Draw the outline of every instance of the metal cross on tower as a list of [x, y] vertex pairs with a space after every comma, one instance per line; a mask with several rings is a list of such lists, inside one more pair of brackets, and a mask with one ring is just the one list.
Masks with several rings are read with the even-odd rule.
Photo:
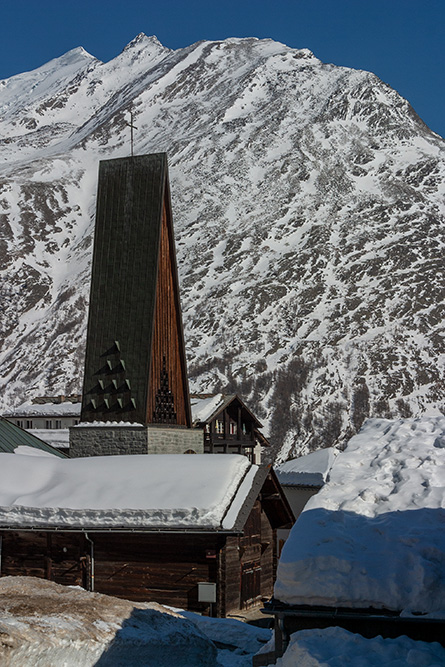
[[131, 145], [131, 157], [133, 157], [134, 138], [133, 131], [133, 130], [138, 128], [133, 124], [133, 112], [129, 110], [130, 116], [130, 122], [126, 122], [126, 124], [130, 127], [131, 133], [130, 137]]

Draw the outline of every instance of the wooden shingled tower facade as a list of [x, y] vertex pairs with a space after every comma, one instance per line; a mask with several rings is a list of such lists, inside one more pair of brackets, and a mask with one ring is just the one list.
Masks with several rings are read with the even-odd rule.
[[91, 287], [81, 422], [129, 422], [144, 425], [191, 426], [191, 416], [172, 218], [166, 153], [105, 160], [100, 163]]

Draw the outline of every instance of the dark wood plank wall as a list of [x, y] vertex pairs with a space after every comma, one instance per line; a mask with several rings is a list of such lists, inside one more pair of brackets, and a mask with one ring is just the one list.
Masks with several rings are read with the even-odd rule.
[[272, 527], [266, 514], [263, 510], [261, 513], [261, 548], [262, 552], [261, 559], [261, 593], [262, 597], [271, 597], [273, 593], [273, 589], [276, 573], [276, 532]]
[[224, 597], [223, 614], [233, 613], [242, 608], [247, 608], [259, 603], [262, 597], [269, 597], [273, 593], [274, 573], [274, 548], [275, 532], [262, 508], [259, 500], [257, 500], [246, 522], [243, 537], [228, 537], [223, 551], [224, 563], [224, 589], [222, 593]]
[[227, 537], [225, 545], [221, 557], [221, 567], [222, 577], [220, 595], [220, 607], [218, 611], [221, 617], [225, 617], [227, 614], [236, 612], [240, 610], [240, 564], [239, 537]]
[[206, 603], [199, 603], [197, 586], [198, 582], [217, 582], [217, 560], [218, 540], [217, 536], [149, 534], [89, 534], [94, 543], [95, 555], [95, 588], [99, 592], [140, 601], [155, 601], [195, 610], [206, 613], [210, 606]]
[[[217, 582], [217, 604], [213, 612], [223, 616], [259, 603], [261, 598], [272, 594], [276, 564], [275, 532], [257, 500], [248, 518], [243, 536], [135, 533], [87, 533], [94, 544], [94, 591], [137, 601], [155, 601], [209, 614], [210, 604], [198, 602], [198, 582]], [[91, 569], [91, 545], [82, 533], [22, 531], [2, 531], [1, 575], [22, 575], [46, 578], [65, 585], [79, 585], [89, 588]]]
[[85, 546], [84, 534], [68, 533], [20, 532], [4, 531], [2, 537], [1, 576], [32, 576], [49, 579], [65, 585], [75, 585], [86, 586], [89, 563], [89, 555]]
[[182, 337], [180, 314], [176, 297], [173, 273], [176, 269], [173, 263], [173, 250], [171, 246], [172, 241], [169, 237], [166, 208], [164, 203], [160, 243], [154, 326], [150, 380], [150, 385], [148, 397], [147, 418], [149, 423], [154, 421], [156, 393], [159, 391], [164, 358], [168, 377], [169, 387], [173, 395], [176, 415], [175, 423], [180, 425], [189, 426], [188, 412], [187, 408], [188, 396], [185, 391], [186, 382], [180, 348]]
[[[130, 533], [88, 533], [94, 545], [94, 591], [137, 601], [155, 601], [209, 614], [210, 604], [198, 602], [198, 582], [217, 582], [219, 559], [218, 555], [224, 543], [224, 536], [177, 535]], [[82, 533], [68, 533], [21, 532], [3, 531], [2, 539], [1, 576], [32, 576], [49, 579], [63, 585], [80, 585], [88, 589], [91, 564], [91, 546]]]

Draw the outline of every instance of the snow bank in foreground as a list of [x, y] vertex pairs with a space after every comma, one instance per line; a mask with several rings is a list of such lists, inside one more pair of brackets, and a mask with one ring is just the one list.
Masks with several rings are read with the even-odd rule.
[[173, 612], [155, 603], [135, 603], [70, 587], [66, 587], [44, 580], [28, 577], [5, 577], [0, 580], [0, 664], [4, 667], [88, 667], [115, 667], [120, 664], [129, 667], [213, 667], [216, 663], [216, 648], [193, 623]]
[[318, 604], [330, 606], [371, 607], [439, 614], [445, 604], [445, 417], [393, 421], [378, 419], [368, 420], [358, 434], [352, 438], [344, 452], [339, 454], [331, 470], [329, 482], [309, 501], [294, 527], [281, 555], [275, 589], [275, 598], [290, 604]]
[[437, 643], [430, 643], [412, 640], [404, 636], [394, 639], [385, 639], [378, 637], [371, 639], [365, 639], [360, 635], [351, 633], [341, 628], [327, 628], [322, 630], [303, 630], [292, 635], [289, 645], [283, 657], [277, 661], [276, 667], [344, 667], [348, 664], [357, 667], [405, 667], [409, 666], [418, 667], [443, 667], [445, 663], [445, 649]]
[[272, 630], [258, 627], [233, 619], [224, 619], [205, 617], [191, 612], [178, 610], [178, 613], [196, 625], [206, 637], [214, 642], [218, 648], [218, 664], [222, 667], [252, 667], [252, 657], [272, 639]]

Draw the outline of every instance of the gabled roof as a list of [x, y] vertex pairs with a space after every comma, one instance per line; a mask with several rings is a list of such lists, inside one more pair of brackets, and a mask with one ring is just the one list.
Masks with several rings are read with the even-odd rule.
[[220, 393], [215, 395], [207, 394], [204, 395], [200, 394], [191, 395], [192, 417], [193, 424], [202, 423], [208, 423], [216, 419], [231, 403], [238, 402], [240, 406], [248, 415], [257, 428], [261, 428], [262, 425], [237, 394], [231, 394], [227, 395]]
[[19, 427], [2, 417], [0, 417], [0, 453], [13, 453], [19, 447], [25, 446], [35, 448], [61, 458], [67, 458], [66, 456], [53, 447], [34, 435]]
[[240, 532], [270, 472], [268, 468], [254, 465], [243, 455], [136, 455], [80, 458], [62, 460], [51, 457], [32, 457], [0, 454], [0, 528], [91, 530], [181, 531], [196, 532]]

